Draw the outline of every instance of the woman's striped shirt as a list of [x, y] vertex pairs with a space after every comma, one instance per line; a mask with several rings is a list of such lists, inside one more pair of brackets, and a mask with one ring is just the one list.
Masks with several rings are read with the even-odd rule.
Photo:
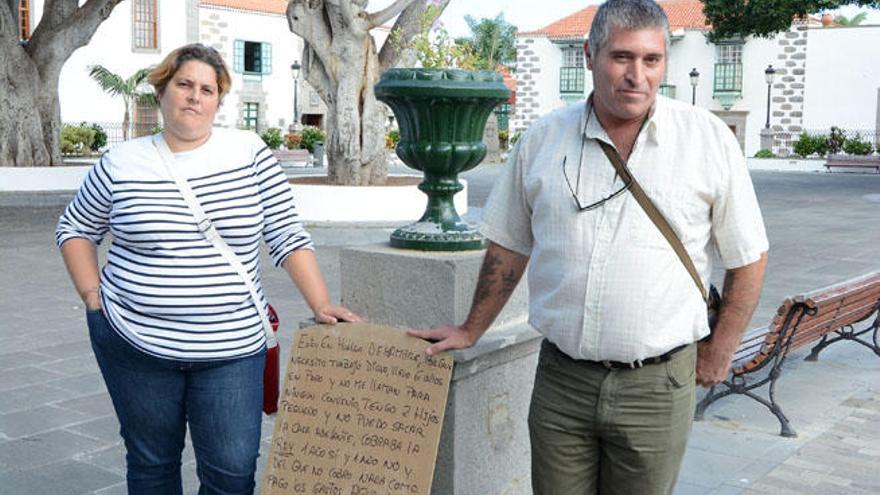
[[[84, 238], [98, 244], [109, 230], [113, 238], [100, 279], [101, 297], [105, 313], [113, 328], [133, 345], [149, 354], [177, 360], [215, 360], [246, 356], [260, 351], [266, 342], [262, 323], [246, 286], [237, 273], [199, 231], [189, 209], [148, 136], [116, 145], [91, 169], [76, 196], [59, 220], [55, 236], [59, 246], [71, 238]], [[260, 295], [260, 304], [266, 304], [260, 281], [260, 240], [265, 240], [276, 267], [295, 249], [314, 249], [310, 237], [298, 219], [290, 186], [280, 166], [260, 138], [251, 132], [215, 128], [209, 140], [197, 149], [175, 155], [175, 164], [184, 174], [207, 215], [251, 275]]]

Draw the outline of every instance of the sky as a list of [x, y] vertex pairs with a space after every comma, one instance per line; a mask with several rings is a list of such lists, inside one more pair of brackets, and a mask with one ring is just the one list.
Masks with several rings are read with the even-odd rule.
[[[587, 6], [600, 3], [602, 0], [451, 0], [441, 17], [445, 29], [454, 37], [470, 35], [470, 31], [464, 19], [465, 15], [471, 15], [477, 19], [484, 18], [493, 18], [499, 13], [503, 13], [506, 21], [516, 26], [521, 31], [535, 30], [575, 12]], [[850, 17], [863, 10], [870, 14], [864, 24], [880, 24], [880, 10], [849, 6], [832, 12], [832, 14]], [[373, 12], [391, 4], [394, 0], [370, 0], [368, 11]]]

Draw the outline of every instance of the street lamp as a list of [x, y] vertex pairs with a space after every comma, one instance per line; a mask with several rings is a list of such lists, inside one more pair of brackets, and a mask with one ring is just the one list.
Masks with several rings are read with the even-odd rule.
[[300, 63], [298, 61], [294, 61], [290, 66], [292, 74], [294, 81], [294, 98], [293, 127], [294, 129], [298, 128], [299, 122], [298, 97], [298, 84], [301, 67]]
[[765, 80], [767, 84], [767, 114], [766, 118], [765, 129], [769, 129], [770, 127], [769, 123], [770, 119], [770, 107], [771, 91], [771, 87], [774, 81], [776, 70], [771, 66], [773, 65], [768, 65], [767, 69], [764, 70], [765, 76]]
[[695, 105], [695, 97], [696, 89], [700, 75], [696, 68], [692, 68], [689, 74], [690, 79], [690, 83], [692, 87], [692, 105]]

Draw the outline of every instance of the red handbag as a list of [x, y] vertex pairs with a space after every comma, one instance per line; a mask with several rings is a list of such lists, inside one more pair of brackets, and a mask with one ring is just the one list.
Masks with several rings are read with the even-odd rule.
[[[263, 380], [264, 378], [263, 412], [268, 415], [276, 413], [278, 408], [279, 395], [280, 363], [280, 357], [279, 346], [267, 348]], [[273, 332], [276, 334], [279, 326], [279, 319], [277, 313], [271, 305], [268, 305], [268, 318]]]

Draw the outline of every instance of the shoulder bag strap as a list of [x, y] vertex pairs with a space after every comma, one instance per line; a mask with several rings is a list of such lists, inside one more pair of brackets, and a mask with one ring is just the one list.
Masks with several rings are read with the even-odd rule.
[[630, 184], [629, 188], [631, 193], [642, 208], [655, 225], [661, 232], [673, 249], [691, 276], [704, 300], [708, 303], [709, 295], [699, 276], [690, 256], [681, 241], [660, 211], [656, 207], [630, 172], [622, 159], [615, 149], [609, 144], [597, 139], [598, 143], [607, 157], [615, 168], [618, 174], [625, 182]]
[[162, 159], [162, 161], [178, 188], [195, 219], [199, 230], [205, 237], [220, 253], [238, 274], [246, 286], [260, 317], [266, 338], [268, 348], [277, 347], [277, 341], [271, 327], [266, 309], [261, 305], [257, 289], [251, 277], [237, 256], [223, 239], [210, 220], [205, 214], [200, 204], [185, 178], [182, 177], [174, 165], [175, 159], [161, 134], [155, 134], [153, 138], [153, 143]]

